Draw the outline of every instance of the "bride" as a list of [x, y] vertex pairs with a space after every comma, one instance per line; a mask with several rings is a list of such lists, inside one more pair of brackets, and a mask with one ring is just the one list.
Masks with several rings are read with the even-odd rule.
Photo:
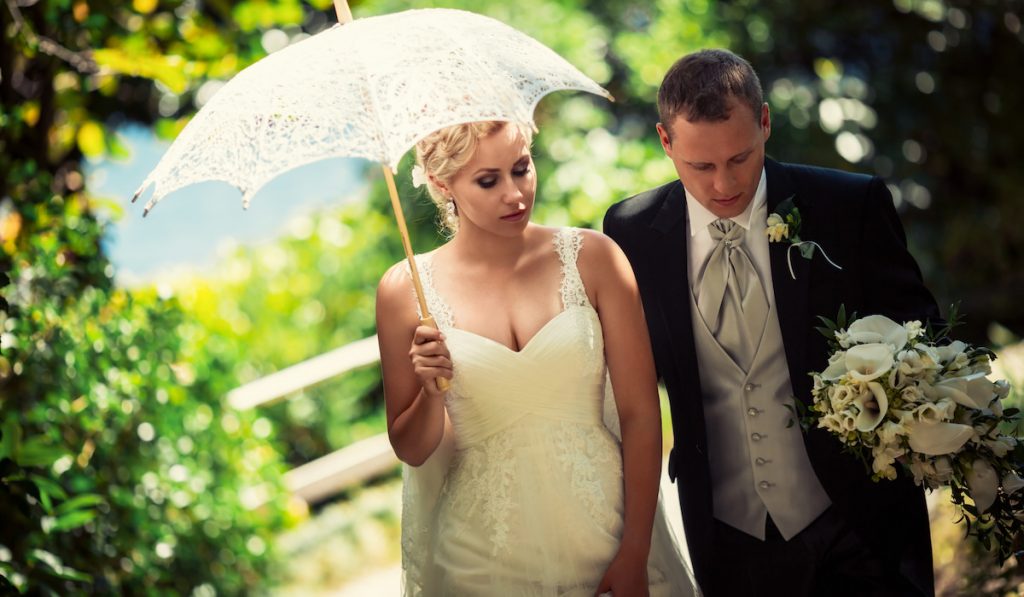
[[[396, 265], [382, 278], [377, 295], [377, 321], [390, 441], [406, 466], [403, 502], [403, 582], [405, 595], [589, 596], [609, 592], [615, 595], [693, 595], [693, 585], [658, 506], [662, 434], [654, 365], [636, 283], [628, 261], [612, 241], [598, 232], [544, 227], [529, 222], [538, 184], [530, 151], [531, 130], [516, 124], [482, 121], [438, 130], [416, 146], [418, 176], [423, 176], [452, 236], [448, 244], [417, 258], [425, 299], [440, 329], [421, 326], [408, 266]], [[450, 391], [439, 391], [437, 378], [450, 379]]]

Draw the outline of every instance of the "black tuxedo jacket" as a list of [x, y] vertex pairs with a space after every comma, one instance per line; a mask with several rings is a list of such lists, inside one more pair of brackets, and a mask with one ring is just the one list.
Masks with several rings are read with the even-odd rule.
[[[810, 405], [812, 382], [809, 372], [824, 370], [829, 352], [825, 338], [815, 328], [818, 314], [835, 320], [841, 304], [860, 315], [883, 314], [899, 322], [914, 319], [938, 321], [939, 313], [934, 298], [924, 286], [919, 268], [907, 250], [905, 234], [888, 191], [880, 178], [800, 165], [782, 164], [769, 159], [765, 161], [768, 213], [791, 195], [802, 216], [801, 240], [815, 240], [843, 270], [830, 266], [818, 250], [809, 261], [792, 250], [793, 280], [786, 259], [787, 242], [770, 242], [771, 275], [792, 386], [797, 398]], [[675, 440], [669, 461], [669, 475], [677, 482], [685, 531], [697, 580], [705, 585], [712, 558], [729, 556], [712, 552], [712, 499], [701, 388], [702, 368], [695, 349], [688, 296], [687, 211], [684, 189], [678, 180], [612, 205], [605, 217], [603, 230], [621, 246], [631, 263], [639, 285], [659, 376], [667, 388]], [[817, 428], [804, 434], [806, 448], [815, 471], [834, 505], [873, 550], [888, 562], [899, 563], [899, 571], [926, 596], [934, 593], [928, 517], [923, 492], [908, 478], [873, 483], [861, 462], [842, 452], [839, 440]]]

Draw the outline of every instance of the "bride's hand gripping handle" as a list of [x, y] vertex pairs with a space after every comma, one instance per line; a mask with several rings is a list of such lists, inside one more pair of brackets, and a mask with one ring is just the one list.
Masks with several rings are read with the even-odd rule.
[[420, 326], [416, 328], [411, 349], [409, 354], [416, 374], [425, 392], [429, 394], [442, 394], [450, 388], [449, 380], [452, 376], [452, 366], [450, 354], [445, 343], [445, 336], [438, 328], [432, 316], [428, 316], [420, 319]]

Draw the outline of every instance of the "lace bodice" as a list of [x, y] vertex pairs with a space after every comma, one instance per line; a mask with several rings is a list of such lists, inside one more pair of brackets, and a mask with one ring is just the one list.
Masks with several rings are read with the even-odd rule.
[[[620, 445], [604, 422], [606, 371], [601, 323], [588, 298], [576, 264], [584, 243], [581, 230], [560, 228], [552, 238], [561, 266], [560, 292], [562, 307], [519, 351], [458, 327], [458, 316], [437, 292], [429, 255], [417, 257], [427, 307], [446, 336], [455, 374], [444, 402], [454, 430], [454, 452], [430, 521], [438, 531], [428, 540], [430, 529], [411, 529], [413, 520], [403, 520], [403, 555], [408, 577], [424, 578], [422, 587], [407, 587], [406, 594], [467, 595], [511, 594], [533, 596], [591, 595], [617, 550], [623, 522], [624, 492]], [[661, 570], [653, 568], [648, 572], [652, 584], [666, 584]], [[432, 541], [433, 549], [423, 549], [424, 541]], [[406, 492], [407, 501], [417, 497]]]

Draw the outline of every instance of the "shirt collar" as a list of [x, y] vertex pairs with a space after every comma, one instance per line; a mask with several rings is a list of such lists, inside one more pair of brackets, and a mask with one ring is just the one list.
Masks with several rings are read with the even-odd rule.
[[[705, 207], [684, 187], [687, 204], [691, 238], [700, 231], [719, 218]], [[765, 171], [763, 167], [760, 178], [753, 200], [742, 213], [730, 219], [746, 230], [750, 229], [752, 215], [766, 203], [767, 196]]]

